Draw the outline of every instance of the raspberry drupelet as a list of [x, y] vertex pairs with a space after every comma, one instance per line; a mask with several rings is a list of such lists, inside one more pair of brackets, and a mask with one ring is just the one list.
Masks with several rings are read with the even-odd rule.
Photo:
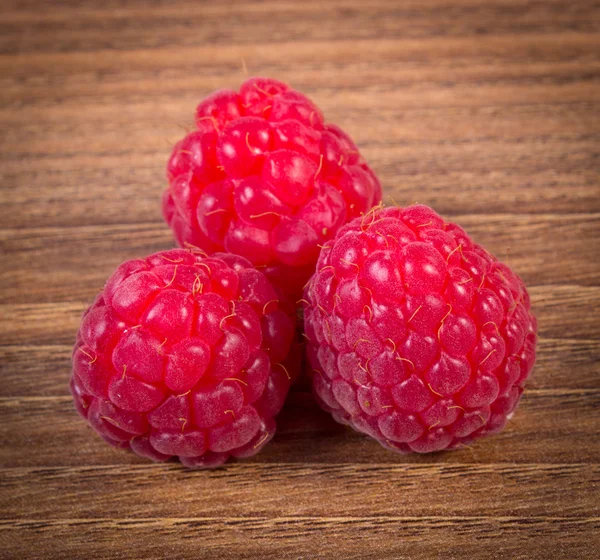
[[321, 406], [332, 414], [335, 419], [377, 439], [384, 447], [400, 452], [429, 452], [460, 447], [478, 438], [501, 430], [516, 408], [535, 361], [536, 321], [531, 312], [529, 295], [520, 277], [471, 239], [460, 226], [445, 221], [428, 206], [416, 205], [404, 208], [377, 208], [342, 228], [322, 249], [315, 272], [305, 291], [304, 317], [314, 392]]
[[196, 129], [176, 144], [167, 166], [169, 185], [163, 196], [163, 214], [180, 245], [192, 244], [208, 252], [223, 251], [240, 254], [265, 271], [266, 276], [296, 301], [301, 295], [302, 287], [314, 271], [320, 245], [329, 240], [342, 225], [381, 201], [381, 186], [350, 137], [335, 125], [325, 123], [322, 113], [308, 98], [278, 80], [254, 77], [242, 84], [239, 92], [228, 90], [217, 91], [202, 101], [196, 109]]
[[84, 313], [73, 352], [73, 370], [70, 384], [77, 412], [109, 443], [159, 462], [177, 456], [184, 465], [195, 468], [220, 466], [230, 457], [246, 457], [257, 453], [273, 436], [276, 428], [274, 418], [282, 407], [293, 377], [298, 372], [293, 317], [265, 276], [242, 257], [220, 254], [207, 258], [193, 250], [176, 249], [125, 262], [119, 266], [90, 308]]

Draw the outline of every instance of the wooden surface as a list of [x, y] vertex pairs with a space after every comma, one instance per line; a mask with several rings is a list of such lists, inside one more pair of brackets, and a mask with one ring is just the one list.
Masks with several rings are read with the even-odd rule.
[[[585, 1], [450, 0], [368, 1], [160, 2], [4, 0], [0, 6], [0, 215], [2, 250], [0, 306], [0, 558], [411, 558], [592, 559], [600, 556], [600, 248], [600, 86], [599, 4]], [[395, 456], [362, 436], [334, 424], [301, 389], [292, 393], [273, 442], [258, 457], [212, 472], [189, 472], [175, 464], [155, 465], [106, 446], [76, 417], [68, 395], [69, 355], [80, 314], [118, 262], [171, 246], [170, 234], [160, 218], [159, 202], [169, 148], [191, 122], [196, 101], [217, 87], [238, 87], [243, 78], [242, 58], [251, 73], [283, 78], [315, 99], [329, 119], [349, 130], [393, 198], [401, 204], [419, 201], [458, 221], [480, 242], [509, 261], [527, 282], [539, 322], [539, 356], [532, 385], [505, 433], [461, 451], [427, 456]]]

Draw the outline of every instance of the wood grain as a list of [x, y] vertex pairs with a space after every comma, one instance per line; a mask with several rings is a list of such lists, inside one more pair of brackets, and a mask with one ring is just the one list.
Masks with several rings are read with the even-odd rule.
[[[0, 379], [0, 558], [178, 558], [355, 558], [594, 559], [600, 556], [600, 172], [600, 5], [592, 0], [370, 0], [219, 2], [180, 0], [4, 0], [0, 13]], [[191, 123], [196, 102], [215, 88], [237, 88], [244, 77], [242, 57], [251, 74], [273, 75], [311, 95], [329, 119], [349, 131], [383, 182], [386, 202], [431, 204], [503, 260], [507, 259], [529, 286], [540, 335], [536, 370], [517, 414], [502, 434], [453, 453], [397, 457], [364, 437], [338, 425], [317, 408], [302, 382], [292, 391], [273, 442], [260, 455], [213, 472], [191, 472], [174, 463], [158, 465], [108, 447], [76, 418], [68, 393], [71, 347], [81, 313], [119, 262], [173, 246], [170, 233], [162, 221], [158, 201], [165, 184], [164, 166], [171, 146]]]
[[[38, 302], [72, 300], [76, 297], [91, 300], [115, 267], [124, 260], [142, 256], [170, 247], [173, 243], [171, 233], [164, 224], [153, 224], [80, 226], [73, 228], [19, 228], [0, 231], [0, 245], [4, 250], [5, 260], [0, 279], [7, 287], [0, 295], [0, 304], [19, 301], [25, 295], [28, 302]], [[600, 238], [600, 214], [586, 214], [519, 216], [494, 214], [479, 216], [459, 216], [454, 219], [463, 226], [472, 237], [501, 259], [509, 262], [528, 284], [535, 287], [559, 281], [574, 285], [593, 286], [597, 280], [596, 246], [592, 243], [583, 243], [582, 238]], [[547, 243], [549, 238], [555, 239], [552, 244]], [[67, 243], [69, 251], [63, 250]], [[87, 260], [88, 266], [82, 266]]]
[[[72, 345], [33, 345], [0, 345], [0, 375], [2, 379], [0, 386], [0, 397], [45, 396], [63, 396], [67, 394], [67, 386], [71, 368]], [[532, 389], [591, 389], [598, 388], [598, 377], [600, 373], [600, 339], [540, 338], [538, 342], [537, 360], [535, 374], [530, 383]], [[577, 375], [564, 375], [571, 371], [577, 372]], [[31, 382], [32, 378], [36, 380], [35, 386]]]
[[[546, 517], [546, 503], [551, 502], [567, 516], [599, 515], [600, 506], [588, 491], [589, 485], [600, 483], [600, 470], [596, 464], [489, 464], [485, 465], [457, 464], [316, 464], [281, 463], [237, 464], [209, 473], [194, 473], [173, 465], [103, 465], [93, 466], [13, 468], [1, 471], [7, 503], [4, 513], [6, 518], [49, 517], [61, 519], [102, 517], [110, 507], [126, 518], [169, 517], [227, 517], [233, 510], [240, 516], [277, 516], [286, 512], [301, 516], [381, 516], [385, 515], [420, 516], [501, 516]], [[538, 500], [523, 500], [522, 489], [524, 485], [535, 485]], [[248, 493], [249, 480], [255, 480], [262, 490], [259, 496]], [[94, 503], [80, 498], [94, 496]], [[139, 495], [139, 499], [130, 500], [132, 494]], [[454, 489], [452, 493], [446, 492], [449, 485]], [[135, 492], [145, 488], [153, 492]], [[291, 508], [286, 503], [291, 500], [295, 503]]]
[[[436, 456], [396, 456], [360, 434], [337, 424], [317, 407], [310, 394], [302, 391], [293, 391], [288, 398], [285, 409], [278, 418], [278, 431], [272, 443], [263, 452], [244, 463], [298, 462], [302, 464], [340, 462], [368, 464], [373, 462], [394, 464], [439, 462], [462, 463], [470, 461], [524, 463], [597, 463], [600, 459], [600, 439], [594, 436], [600, 419], [600, 390], [530, 390], [509, 426], [501, 433], [470, 448]], [[55, 397], [9, 397], [0, 399], [0, 414], [5, 420], [0, 426], [0, 439], [6, 444], [0, 451], [0, 465], [7, 467], [53, 466], [74, 466], [83, 463], [94, 465], [142, 463], [146, 461], [109, 447], [77, 418], [69, 396]], [[65, 448], [74, 450], [65, 454]], [[37, 453], [27, 453], [34, 448]]]
[[[0, 521], [0, 530], [9, 534], [4, 540], [6, 557], [17, 557], [23, 549], [32, 550], [28, 558], [75, 557], [83, 551], [92, 557], [103, 559], [123, 558], [123, 551], [134, 551], [137, 557], [160, 560], [176, 553], [178, 558], [196, 559], [200, 553], [206, 559], [236, 558], [243, 559], [319, 558], [370, 559], [385, 558], [427, 560], [431, 558], [433, 542], [449, 558], [471, 558], [494, 559], [504, 557], [519, 559], [531, 558], [530, 551], [539, 551], [537, 558], [543, 558], [550, 549], [553, 559], [595, 558], [599, 547], [588, 538], [600, 529], [600, 519], [557, 516], [538, 519], [525, 517], [424, 517], [409, 518], [397, 516], [355, 517], [342, 516], [338, 517], [227, 517], [217, 519], [153, 518], [141, 520], [116, 518], [56, 520], [36, 520]], [[524, 526], [528, 533], [524, 541]]]
[[[600, 338], [600, 324], [597, 319], [600, 308], [600, 286], [550, 285], [529, 288], [533, 308], [539, 323], [538, 331], [541, 337], [557, 338], [596, 339]], [[7, 319], [0, 323], [0, 338], [5, 345], [24, 344], [68, 344], [73, 343], [81, 315], [91, 301], [94, 294], [101, 289], [103, 282], [99, 282], [92, 290], [83, 287], [82, 291], [90, 294], [86, 302], [77, 301], [38, 303], [0, 304], [0, 314]], [[81, 292], [75, 284], [67, 297], [73, 300]], [[84, 282], [87, 272], [84, 266], [82, 272], [77, 278], [77, 282]], [[42, 285], [41, 287], [44, 298], [51, 299], [50, 295]], [[66, 286], [60, 289], [65, 295], [68, 290]], [[55, 271], [60, 275], [65, 271]]]

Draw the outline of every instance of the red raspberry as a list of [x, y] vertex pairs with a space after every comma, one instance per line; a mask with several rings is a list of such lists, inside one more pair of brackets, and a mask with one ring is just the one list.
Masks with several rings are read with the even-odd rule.
[[381, 200], [381, 186], [350, 138], [335, 125], [325, 124], [322, 113], [308, 98], [278, 80], [254, 78], [242, 84], [239, 93], [228, 90], [217, 91], [201, 102], [196, 109], [196, 129], [176, 144], [167, 166], [169, 185], [163, 196], [163, 214], [180, 245], [192, 244], [208, 252], [225, 251], [244, 256], [257, 266], [263, 267], [268, 278], [296, 300], [302, 292], [302, 287], [314, 271], [320, 245], [330, 239], [340, 227]]
[[156, 461], [165, 461], [175, 455], [188, 467], [213, 467], [222, 464], [230, 457], [247, 457], [255, 454], [273, 437], [275, 430], [274, 418], [281, 408], [289, 388], [296, 361], [288, 353], [294, 337], [294, 322], [279, 302], [275, 291], [264, 275], [242, 257], [220, 254], [205, 259], [189, 250], [177, 249], [126, 262], [119, 266], [93, 304], [84, 314], [74, 349], [71, 388], [77, 410], [109, 444], [125, 448]]
[[332, 413], [335, 419], [377, 439], [384, 447], [401, 452], [429, 452], [459, 447], [479, 437], [500, 431], [514, 412], [535, 360], [536, 321], [531, 313], [529, 296], [521, 279], [479, 245], [473, 243], [461, 227], [445, 221], [429, 207], [416, 205], [405, 208], [378, 208], [342, 228], [322, 250], [315, 273], [305, 291], [305, 331], [310, 341], [308, 352], [313, 369], [313, 389], [321, 406]]

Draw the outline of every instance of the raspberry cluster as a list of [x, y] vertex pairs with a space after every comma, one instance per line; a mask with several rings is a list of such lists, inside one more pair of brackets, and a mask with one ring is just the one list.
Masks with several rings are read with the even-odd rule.
[[255, 77], [243, 83], [239, 92], [228, 90], [217, 91], [199, 104], [196, 111], [196, 129], [176, 144], [167, 167], [169, 186], [163, 197], [163, 214], [180, 245], [191, 244], [208, 252], [225, 251], [241, 255], [263, 269], [267, 277], [295, 300], [300, 297], [303, 286], [314, 270], [320, 245], [330, 239], [343, 224], [364, 212], [381, 201], [381, 185], [364, 160], [352, 140], [337, 126], [325, 123], [322, 113], [308, 98], [279, 81]]
[[455, 448], [502, 429], [514, 412], [535, 362], [536, 326], [523, 280], [468, 237], [460, 226], [445, 221], [429, 207], [381, 208], [381, 186], [350, 138], [337, 126], [325, 123], [321, 112], [309, 99], [277, 80], [257, 78], [244, 82], [239, 91], [219, 90], [197, 105], [196, 129], [176, 144], [167, 166], [169, 185], [162, 198], [163, 214], [181, 248], [122, 263], [82, 318], [73, 353], [71, 391], [79, 414], [109, 443], [159, 462], [177, 457], [186, 467], [216, 467], [231, 458], [255, 455], [275, 434], [275, 418], [301, 365], [300, 345], [296, 343], [296, 311], [292, 303], [304, 294], [304, 327], [313, 389], [319, 404], [339, 422], [370, 435], [391, 451], [423, 453]]
[[469, 237], [460, 226], [446, 222], [427, 206], [416, 205], [405, 208], [377, 208], [347, 225], [322, 249], [316, 272], [305, 291], [304, 319], [315, 395], [323, 408], [331, 412], [335, 419], [375, 438], [385, 447], [400, 452], [428, 452], [459, 447], [479, 437], [501, 430], [515, 409], [535, 360], [536, 322], [531, 312], [529, 296], [521, 279]]
[[242, 257], [221, 254], [205, 257], [190, 250], [176, 249], [125, 262], [113, 274], [93, 304], [84, 314], [74, 349], [71, 388], [77, 410], [107, 442], [157, 461], [164, 461], [175, 455], [184, 464], [191, 467], [214, 467], [233, 457], [246, 457], [257, 453], [272, 437], [275, 431], [274, 418], [282, 407], [293, 377], [298, 371], [298, 358], [292, 349], [295, 333], [294, 321], [266, 277]]

